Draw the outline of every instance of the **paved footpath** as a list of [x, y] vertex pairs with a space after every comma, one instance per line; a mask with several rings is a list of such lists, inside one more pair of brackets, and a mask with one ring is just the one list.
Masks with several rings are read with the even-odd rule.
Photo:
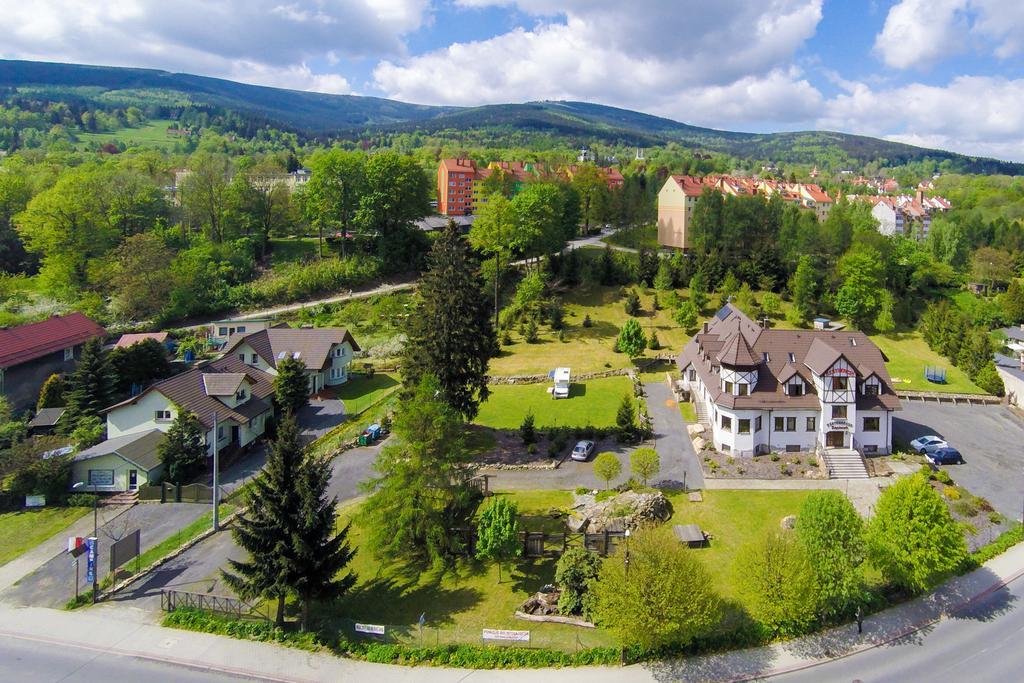
[[932, 594], [865, 618], [863, 636], [852, 625], [836, 628], [813, 636], [759, 648], [681, 660], [621, 667], [584, 667], [576, 669], [483, 671], [423, 667], [415, 668], [371, 664], [271, 645], [118, 620], [91, 609], [68, 612], [40, 608], [0, 609], [0, 637], [96, 652], [97, 656], [131, 657], [262, 680], [287, 681], [423, 681], [427, 682], [490, 681], [525, 683], [558, 681], [596, 683], [616, 681], [747, 681], [800, 670], [887, 645], [895, 661], [900, 657], [899, 647], [916, 647], [915, 643], [930, 636], [933, 623], [973, 606], [1024, 574], [1024, 543], [966, 575], [952, 580]]

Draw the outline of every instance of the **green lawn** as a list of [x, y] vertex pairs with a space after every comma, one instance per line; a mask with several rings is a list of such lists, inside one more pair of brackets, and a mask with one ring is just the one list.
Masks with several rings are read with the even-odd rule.
[[[402, 565], [382, 566], [362, 544], [366, 534], [357, 519], [352, 525], [349, 537], [354, 546], [362, 548], [350, 566], [359, 578], [355, 589], [328, 612], [317, 615], [327, 620], [327, 629], [342, 627], [352, 620], [391, 625], [390, 631], [404, 642], [416, 643], [420, 639], [416, 623], [420, 614], [425, 614], [424, 642], [428, 644], [457, 642], [478, 643], [481, 628], [498, 628], [531, 630], [533, 645], [574, 650], [577, 636], [584, 647], [612, 644], [612, 636], [600, 630], [579, 629], [564, 625], [521, 622], [512, 617], [517, 606], [546, 582], [553, 582], [555, 560], [518, 560], [510, 573], [508, 566], [502, 568], [502, 581], [498, 584], [495, 566], [466, 560], [450, 571], [421, 571]], [[729, 603], [735, 600], [732, 566], [738, 548], [778, 528], [782, 517], [796, 513], [810, 491], [715, 491], [704, 491], [704, 502], [691, 504], [683, 493], [669, 495], [675, 512], [669, 524], [695, 523], [714, 536], [709, 547], [693, 551], [705, 562], [714, 578], [715, 587]], [[559, 532], [564, 529], [563, 521], [551, 513], [566, 510], [573, 500], [569, 491], [532, 491], [498, 492], [518, 503], [523, 528]], [[358, 509], [358, 502], [341, 510], [339, 524], [352, 520]]]
[[96, 144], [102, 144], [114, 140], [122, 141], [129, 146], [141, 146], [165, 148], [172, 148], [177, 141], [186, 139], [175, 136], [169, 136], [166, 131], [169, 125], [177, 125], [173, 120], [152, 120], [139, 127], [128, 127], [113, 131], [92, 133], [84, 132], [76, 133], [81, 147], [90, 147]]
[[687, 423], [697, 423], [697, 417], [695, 407], [692, 402], [680, 402], [679, 405], [680, 411], [683, 418]]
[[7, 563], [59, 532], [92, 509], [81, 507], [46, 507], [42, 508], [0, 514], [0, 565]]
[[732, 566], [738, 549], [772, 531], [779, 530], [782, 518], [797, 513], [804, 500], [811, 492], [806, 490], [704, 490], [702, 503], [690, 503], [686, 494], [680, 493], [668, 496], [675, 510], [669, 525], [694, 523], [713, 536], [709, 547], [697, 551], [711, 572], [716, 589], [726, 598], [735, 599], [735, 590]]
[[400, 381], [393, 375], [385, 373], [377, 373], [369, 377], [362, 376], [354, 377], [344, 384], [331, 389], [335, 397], [343, 401], [346, 415], [355, 415], [360, 413], [400, 387]]
[[[612, 637], [601, 631], [556, 624], [530, 623], [514, 619], [513, 613], [522, 602], [546, 583], [553, 582], [555, 560], [518, 561], [513, 568], [504, 565], [500, 584], [495, 565], [465, 560], [449, 571], [422, 571], [404, 566], [383, 567], [362, 544], [364, 532], [359, 523], [353, 523], [349, 536], [352, 545], [360, 548], [351, 565], [359, 579], [355, 588], [326, 614], [320, 611], [316, 616], [327, 619], [327, 630], [332, 631], [332, 619], [338, 619], [337, 627], [347, 625], [351, 620], [390, 625], [389, 632], [404, 642], [419, 643], [419, 630], [416, 624], [421, 614], [425, 615], [424, 644], [457, 642], [479, 644], [481, 628], [531, 630], [533, 646], [571, 650], [577, 647], [577, 636], [582, 647], [611, 645]], [[549, 527], [552, 521], [548, 513], [551, 508], [566, 508], [571, 502], [571, 493], [559, 491], [525, 491], [505, 494], [518, 504], [524, 522], [530, 529]], [[339, 522], [346, 523], [355, 513], [358, 506], [349, 506], [340, 513]]]
[[548, 382], [525, 385], [499, 385], [490, 387], [491, 395], [481, 406], [475, 422], [485, 426], [501, 429], [517, 429], [528, 411], [532, 411], [537, 428], [554, 426], [569, 427], [609, 427], [615, 424], [616, 413], [623, 396], [628, 393], [632, 396], [632, 385], [628, 377], [616, 376], [572, 384], [569, 398], [554, 400], [546, 390], [552, 385]]
[[[890, 335], [875, 335], [870, 337], [889, 359], [887, 366], [896, 390], [932, 391], [978, 394], [985, 393], [970, 381], [964, 372], [956, 367], [946, 359], [930, 349], [918, 332], [907, 332]], [[946, 369], [946, 384], [935, 384], [927, 381], [924, 376], [925, 366], [938, 366]]]

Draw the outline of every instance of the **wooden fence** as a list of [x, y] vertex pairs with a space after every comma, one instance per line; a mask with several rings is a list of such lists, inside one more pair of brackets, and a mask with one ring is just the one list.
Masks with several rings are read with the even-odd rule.
[[181, 486], [165, 482], [163, 484], [150, 486], [140, 486], [138, 490], [139, 500], [147, 501], [174, 502], [205, 503], [212, 503], [213, 495], [212, 487], [202, 484], [195, 483]]

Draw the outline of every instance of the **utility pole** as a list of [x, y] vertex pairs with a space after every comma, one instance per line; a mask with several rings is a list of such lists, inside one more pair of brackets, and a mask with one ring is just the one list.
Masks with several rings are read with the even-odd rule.
[[219, 516], [218, 512], [219, 502], [219, 440], [217, 414], [214, 410], [213, 417], [213, 492], [212, 498], [213, 506], [213, 531], [219, 531]]

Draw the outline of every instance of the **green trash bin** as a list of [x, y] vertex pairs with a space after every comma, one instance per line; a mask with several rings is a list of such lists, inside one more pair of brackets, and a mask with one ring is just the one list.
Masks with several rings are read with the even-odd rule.
[[357, 441], [358, 445], [363, 446], [367, 446], [369, 442], [369, 438], [367, 434], [363, 433], [365, 434], [360, 434]]

